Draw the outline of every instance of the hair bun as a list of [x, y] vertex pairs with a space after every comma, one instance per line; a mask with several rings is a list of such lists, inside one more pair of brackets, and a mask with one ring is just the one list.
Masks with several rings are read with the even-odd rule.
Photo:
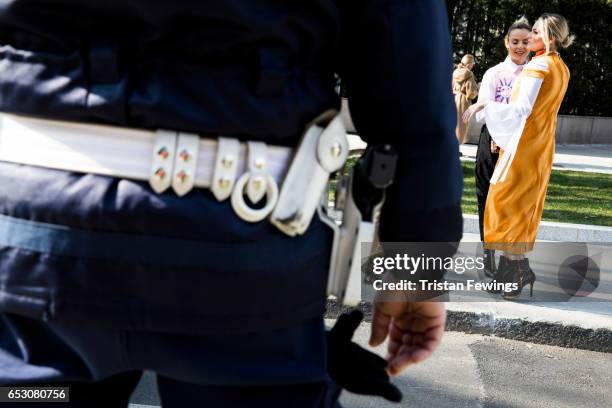
[[561, 43], [560, 45], [564, 48], [568, 48], [569, 47], [573, 44], [575, 40], [575, 36], [573, 35], [568, 35]]
[[525, 24], [523, 25], [528, 25], [530, 24], [529, 21], [526, 16], [523, 15], [517, 20], [512, 24], [515, 25], [520, 25]]

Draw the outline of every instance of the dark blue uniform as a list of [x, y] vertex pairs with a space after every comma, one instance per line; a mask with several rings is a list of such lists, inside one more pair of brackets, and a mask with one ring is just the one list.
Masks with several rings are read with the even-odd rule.
[[[392, 143], [399, 152], [398, 172], [382, 213], [381, 238], [386, 241], [458, 241], [461, 235], [460, 200], [462, 185], [454, 128], [455, 112], [450, 90], [451, 54], [444, 0], [281, 1], [277, 0], [177, 1], [111, 0], [62, 0], [39, 2], [16, 0], [0, 4], [0, 111], [64, 120], [142, 128], [184, 130], [210, 137], [219, 135], [295, 147], [306, 124], [321, 112], [339, 106], [333, 73], [339, 73], [350, 94], [350, 107], [359, 134], [367, 143]], [[0, 162], [0, 313], [0, 367], [10, 363], [10, 370], [0, 370], [0, 383], [103, 379], [129, 370], [152, 369], [171, 379], [209, 385], [257, 386], [291, 384], [316, 384], [312, 405], [325, 403], [328, 392], [322, 317], [332, 233], [315, 217], [306, 235], [290, 239], [267, 222], [248, 224], [236, 217], [228, 202], [217, 202], [209, 190], [197, 190], [180, 199], [172, 193], [156, 194], [143, 182], [30, 167]], [[132, 353], [149, 348], [152, 352], [136, 357]], [[116, 345], [116, 338], [134, 340]]]

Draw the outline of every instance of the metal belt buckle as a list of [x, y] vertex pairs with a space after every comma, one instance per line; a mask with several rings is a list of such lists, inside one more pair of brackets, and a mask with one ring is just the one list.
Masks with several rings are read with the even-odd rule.
[[319, 204], [322, 195], [325, 190], [331, 173], [339, 170], [344, 164], [348, 155], [349, 146], [341, 116], [334, 109], [324, 113], [314, 120], [307, 128], [302, 138], [288, 172], [284, 180], [276, 206], [271, 217], [271, 222], [280, 230], [287, 235], [292, 236], [301, 235], [305, 233]]
[[[242, 219], [248, 222], [259, 222], [266, 218], [272, 211], [277, 202], [279, 194], [277, 185], [275, 180], [267, 171], [268, 165], [266, 147], [265, 143], [259, 142], [248, 142], [248, 171], [243, 174], [237, 181], [232, 194], [231, 199], [232, 206], [236, 214]], [[252, 208], [245, 202], [244, 197], [245, 189], [247, 197], [255, 205], [265, 197], [266, 199], [266, 204], [263, 208], [257, 209]]]

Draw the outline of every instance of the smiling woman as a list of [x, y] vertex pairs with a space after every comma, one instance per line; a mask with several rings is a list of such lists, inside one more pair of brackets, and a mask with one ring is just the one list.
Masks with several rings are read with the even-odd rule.
[[[483, 78], [478, 98], [479, 103], [490, 101], [506, 104], [510, 102], [513, 86], [518, 76], [526, 63], [529, 52], [527, 48], [531, 27], [526, 19], [522, 18], [510, 26], [504, 39], [504, 43], [508, 53], [506, 59], [501, 63], [487, 70]], [[499, 148], [492, 140], [486, 124], [482, 128], [477, 152], [475, 172], [476, 180], [476, 192], [478, 203], [479, 225], [481, 241], [484, 241], [483, 218], [490, 182], [499, 154]], [[495, 271], [495, 257], [494, 250], [485, 250], [484, 256], [485, 262], [485, 274], [492, 277]]]
[[520, 65], [525, 63], [529, 52], [528, 50], [530, 26], [528, 20], [523, 17], [511, 25], [505, 38], [505, 46], [508, 51], [508, 55], [515, 64]]

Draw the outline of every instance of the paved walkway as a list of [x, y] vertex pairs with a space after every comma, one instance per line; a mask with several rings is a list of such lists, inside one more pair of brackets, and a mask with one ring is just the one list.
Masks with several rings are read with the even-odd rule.
[[[557, 145], [553, 165], [553, 169], [603, 173], [612, 174], [612, 145]], [[459, 147], [465, 160], [475, 160], [477, 148], [478, 145], [466, 144]]]
[[[367, 397], [344, 392], [340, 399], [344, 408], [380, 408], [409, 407], [464, 408], [522, 407], [529, 408], [568, 407], [595, 408], [612, 406], [611, 370], [612, 354], [562, 348], [521, 342], [480, 335], [447, 332], [441, 345], [432, 358], [421, 364], [413, 366], [392, 381], [403, 391], [404, 399], [401, 405], [391, 404], [380, 398]], [[132, 398], [131, 408], [158, 408], [159, 404], [153, 375], [147, 373]], [[361, 324], [353, 340], [368, 349], [369, 324]], [[381, 355], [385, 354], [385, 345], [373, 350]], [[327, 321], [330, 326], [334, 321]]]
[[[478, 335], [470, 335], [447, 332], [443, 342], [434, 356], [424, 363], [411, 367], [393, 381], [402, 389], [405, 396], [401, 406], [410, 407], [475, 407], [523, 407], [527, 408], [562, 407], [595, 407], [612, 406], [612, 392], [610, 388], [612, 355], [524, 343]], [[381, 400], [345, 393], [340, 400], [345, 408], [390, 408], [398, 406]], [[357, 341], [365, 346], [369, 333], [369, 327], [364, 324], [356, 334]], [[379, 354], [384, 355], [385, 346], [375, 349]]]
[[[612, 145], [557, 145], [553, 165], [554, 169], [605, 173], [612, 174]], [[477, 148], [476, 144], [466, 144], [460, 146], [460, 150], [463, 156], [462, 160], [475, 160]], [[348, 135], [350, 150], [357, 150], [364, 149], [367, 145], [356, 135]]]

